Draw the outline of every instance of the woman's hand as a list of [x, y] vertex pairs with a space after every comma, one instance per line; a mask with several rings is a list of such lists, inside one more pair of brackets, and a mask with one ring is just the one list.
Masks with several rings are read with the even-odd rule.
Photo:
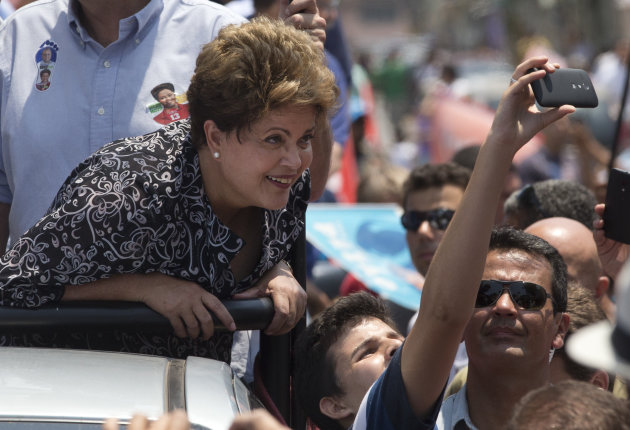
[[593, 222], [594, 232], [594, 239], [597, 246], [599, 257], [605, 274], [614, 279], [616, 279], [624, 264], [630, 256], [630, 245], [625, 244], [606, 237], [604, 230], [603, 214], [605, 209], [605, 204], [599, 204], [594, 207], [596, 212], [601, 218]]
[[271, 296], [274, 306], [275, 311], [274, 316], [269, 326], [265, 329], [265, 333], [269, 335], [275, 335], [284, 334], [290, 331], [297, 323], [304, 314], [306, 306], [306, 293], [301, 286], [293, 276], [290, 266], [286, 262], [282, 261], [277, 264], [264, 275], [255, 286], [243, 292], [234, 295], [233, 299], [246, 299]]
[[296, 28], [307, 32], [319, 49], [323, 50], [326, 37], [326, 20], [319, 15], [316, 0], [294, 0], [290, 3], [286, 0], [284, 2], [286, 7], [284, 15], [285, 21]]
[[[575, 107], [566, 105], [544, 111], [540, 111], [535, 104], [533, 92], [530, 87], [531, 82], [544, 77], [546, 73], [553, 73], [559, 66], [548, 62], [547, 57], [540, 56], [528, 59], [518, 65], [513, 73], [511, 83], [503, 95], [496, 113], [488, 139], [508, 145], [513, 149], [514, 153], [545, 127], [555, 121], [575, 111]], [[527, 72], [534, 67], [538, 70], [529, 73]]]
[[205, 340], [209, 339], [214, 333], [214, 325], [211, 312], [230, 330], [234, 331], [236, 327], [233, 318], [219, 299], [195, 283], [183, 280], [159, 273], [153, 273], [145, 275], [150, 286], [143, 289], [144, 293], [140, 299], [154, 310], [169, 319], [176, 335], [182, 338], [189, 337], [194, 339], [200, 336]]

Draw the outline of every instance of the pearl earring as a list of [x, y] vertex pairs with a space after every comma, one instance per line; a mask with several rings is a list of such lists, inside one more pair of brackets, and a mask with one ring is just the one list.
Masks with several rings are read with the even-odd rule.
[[217, 159], [220, 157], [220, 153], [218, 152], [214, 152], [213, 155], [214, 158]]

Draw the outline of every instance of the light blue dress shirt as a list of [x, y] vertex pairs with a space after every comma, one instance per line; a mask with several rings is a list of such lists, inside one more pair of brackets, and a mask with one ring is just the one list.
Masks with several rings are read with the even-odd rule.
[[[195, 66], [195, 60], [203, 45], [215, 38], [219, 30], [227, 24], [244, 22], [244, 18], [217, 4], [206, 0], [151, 0], [148, 5], [135, 15], [120, 21], [118, 40], [105, 48], [93, 40], [79, 22], [76, 12], [76, 0], [43, 0], [20, 8], [0, 25], [0, 202], [11, 203], [10, 234], [13, 239], [20, 236], [44, 215], [61, 185], [73, 168], [104, 144], [119, 138], [139, 135], [158, 129], [161, 125], [153, 119], [163, 109], [151, 92], [158, 84], [171, 83], [180, 103], [186, 103], [185, 94]], [[46, 67], [42, 59], [44, 47], [51, 49], [53, 66]], [[49, 74], [48, 82], [42, 81]]]

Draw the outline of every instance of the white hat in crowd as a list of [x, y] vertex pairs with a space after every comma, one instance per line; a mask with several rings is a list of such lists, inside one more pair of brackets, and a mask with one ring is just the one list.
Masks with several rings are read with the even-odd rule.
[[566, 347], [568, 355], [577, 362], [583, 365], [613, 373], [625, 378], [630, 378], [630, 262], [626, 262], [618, 278], [615, 282], [615, 292], [617, 308], [616, 313], [616, 324], [612, 325], [607, 321], [602, 321], [579, 329], [568, 339]]

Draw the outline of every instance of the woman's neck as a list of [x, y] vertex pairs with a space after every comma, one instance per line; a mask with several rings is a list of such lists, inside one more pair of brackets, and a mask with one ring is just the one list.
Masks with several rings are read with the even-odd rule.
[[255, 209], [254, 207], [238, 205], [235, 201], [229, 187], [221, 185], [224, 183], [221, 171], [212, 158], [210, 151], [207, 147], [202, 147], [198, 149], [198, 154], [201, 174], [203, 183], [204, 191], [212, 207], [212, 211], [217, 215], [221, 222], [233, 230], [239, 230], [239, 225], [243, 223], [243, 219]]

